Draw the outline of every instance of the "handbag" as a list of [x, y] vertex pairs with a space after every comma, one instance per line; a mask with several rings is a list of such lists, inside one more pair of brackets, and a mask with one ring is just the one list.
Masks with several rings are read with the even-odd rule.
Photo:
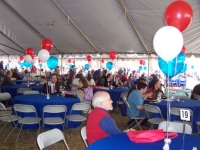
[[[151, 130], [135, 131], [129, 131], [127, 134], [127, 135], [131, 141], [133, 141], [137, 143], [149, 143], [159, 141], [165, 139], [167, 137], [167, 133], [163, 133], [163, 129], [158, 129], [160, 130]], [[172, 139], [173, 138], [177, 137], [179, 135], [175, 132], [170, 132], [172, 133], [168, 133], [168, 137]]]

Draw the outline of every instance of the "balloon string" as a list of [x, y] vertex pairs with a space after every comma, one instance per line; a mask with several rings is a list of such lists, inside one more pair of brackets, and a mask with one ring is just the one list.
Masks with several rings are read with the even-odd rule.
[[[169, 107], [169, 102], [167, 100], [167, 129], [166, 127], [167, 133], [167, 140], [168, 138], [168, 133], [169, 119], [169, 110], [168, 105]], [[169, 74], [169, 64], [167, 65], [168, 67], [168, 98], [169, 96], [169, 79], [170, 81]], [[168, 63], [168, 62], [167, 61], [167, 63]]]
[[177, 58], [176, 56], [176, 61], [175, 68], [174, 77], [176, 74], [177, 62]]

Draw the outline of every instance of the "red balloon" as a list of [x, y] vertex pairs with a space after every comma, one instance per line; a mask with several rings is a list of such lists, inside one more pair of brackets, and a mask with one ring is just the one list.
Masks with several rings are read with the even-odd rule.
[[30, 55], [34, 54], [34, 50], [31, 48], [27, 48], [26, 50], [26, 54]]
[[186, 49], [183, 45], [182, 52], [185, 54], [186, 53]]
[[102, 58], [101, 63], [104, 63], [104, 59], [103, 60]]
[[92, 59], [92, 58], [89, 54], [86, 59], [88, 60], [89, 63]]
[[140, 64], [142, 65], [143, 64], [143, 60], [140, 60]]
[[144, 59], [142, 65], [145, 65], [145, 62]]
[[24, 56], [20, 56], [19, 58], [21, 61], [24, 60]]
[[52, 40], [47, 38], [48, 39], [43, 39], [42, 43], [41, 44], [42, 49], [46, 49], [47, 51], [51, 51], [53, 48], [53, 44]]
[[29, 54], [33, 60], [35, 55], [33, 54], [35, 53], [31, 54], [32, 55]]
[[41, 63], [40, 59], [38, 59], [38, 63]]
[[182, 32], [183, 31], [191, 24], [193, 17], [193, 12], [192, 8], [189, 3], [188, 3], [185, 1], [177, 1], [179, 0], [172, 2], [167, 8], [165, 14], [165, 18], [167, 25], [176, 27], [178, 29]]
[[116, 52], [114, 51], [110, 51], [109, 55], [110, 59], [114, 60], [116, 57]]
[[70, 59], [68, 59], [68, 63], [71, 63], [72, 60]]

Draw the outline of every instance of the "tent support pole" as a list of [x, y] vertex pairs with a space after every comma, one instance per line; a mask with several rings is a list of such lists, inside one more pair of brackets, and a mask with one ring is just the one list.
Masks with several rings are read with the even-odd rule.
[[71, 18], [61, 6], [57, 1], [58, 0], [52, 0], [55, 4], [61, 11], [68, 19], [68, 21], [69, 19], [72, 23], [77, 29], [84, 37], [92, 46], [96, 51], [96, 52], [100, 54], [100, 51], [95, 45], [83, 32], [80, 28]]
[[[20, 19], [30, 28], [39, 36], [43, 39], [46, 38], [37, 30], [28, 22], [18, 13], [6, 2], [5, 1], [5, 0], [0, 1], [5, 4], [16, 16]], [[54, 49], [60, 53], [62, 54], [62, 53], [54, 44]]]
[[124, 11], [127, 16], [127, 17], [129, 20], [131, 24], [139, 38], [147, 53], [149, 54], [149, 51], [142, 37], [135, 24], [133, 20], [128, 12], [126, 7], [124, 3], [123, 4], [123, 0], [119, 0], [119, 2], [122, 7]]

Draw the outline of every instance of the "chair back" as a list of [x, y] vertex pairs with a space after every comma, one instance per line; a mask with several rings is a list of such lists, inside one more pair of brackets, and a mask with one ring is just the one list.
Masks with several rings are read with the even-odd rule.
[[16, 80], [16, 78], [11, 78], [11, 81]]
[[17, 93], [23, 94], [25, 91], [32, 91], [32, 89], [30, 88], [19, 88], [17, 91]]
[[125, 97], [127, 97], [128, 93], [129, 92], [123, 92], [122, 94], [121, 92], [120, 98]]
[[[145, 110], [148, 112], [155, 113], [159, 113], [162, 119], [163, 119], [163, 118], [160, 108], [156, 106], [148, 104], [144, 104]], [[147, 114], [148, 114], [148, 113], [147, 112]]]
[[193, 115], [193, 111], [190, 109], [185, 108], [181, 108], [171, 107], [170, 110], [170, 114], [171, 114], [175, 115], [180, 116], [180, 109], [187, 110], [191, 111], [190, 112], [190, 117], [194, 116]]
[[35, 94], [40, 94], [39, 91], [24, 91], [23, 95], [24, 93], [24, 95]]
[[0, 111], [6, 111], [6, 108], [3, 103], [0, 103]]
[[200, 96], [198, 94], [192, 93], [193, 97], [198, 100], [200, 100]]
[[28, 113], [35, 113], [36, 117], [38, 117], [37, 114], [35, 107], [31, 105], [19, 104], [14, 104], [13, 106], [16, 116], [17, 114], [17, 112]]
[[87, 147], [88, 147], [87, 140], [86, 129], [85, 125], [83, 128], [82, 126], [81, 132], [81, 136], [86, 146]]
[[[169, 122], [168, 126], [167, 123], [167, 121], [163, 121], [159, 124], [158, 129], [163, 129], [164, 132], [169, 131], [167, 132], [172, 132], [183, 133], [183, 129], [184, 131], [183, 127], [183, 123], [181, 122]], [[185, 132], [186, 134], [190, 134], [192, 133], [192, 129], [191, 126], [186, 123], [185, 124]]]
[[67, 107], [63, 105], [47, 105], [43, 107], [43, 112], [46, 113], [44, 112], [49, 113], [62, 113], [62, 112], [66, 113], [67, 109]]
[[3, 100], [7, 100], [11, 99], [11, 95], [10, 94], [6, 92], [7, 93], [0, 93], [0, 101]]
[[69, 150], [69, 148], [66, 142], [63, 134], [62, 131], [61, 131], [58, 129], [53, 129], [48, 131], [47, 131], [38, 135], [37, 139], [37, 143], [39, 147], [40, 150], [43, 150], [44, 148], [54, 144], [62, 140], [63, 140], [65, 145], [68, 150]]
[[71, 110], [76, 110], [76, 111], [80, 110], [81, 111], [85, 111], [89, 110], [91, 106], [90, 103], [77, 103], [73, 105]]

